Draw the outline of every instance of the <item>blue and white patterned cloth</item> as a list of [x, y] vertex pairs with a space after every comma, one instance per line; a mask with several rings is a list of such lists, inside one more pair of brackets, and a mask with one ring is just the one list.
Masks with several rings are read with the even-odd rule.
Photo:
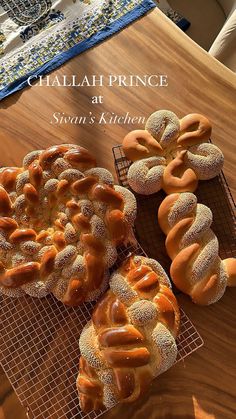
[[151, 0], [0, 0], [0, 100], [5, 97], [25, 87], [29, 76], [46, 74], [59, 66], [69, 59], [91, 47], [118, 31], [157, 5]]

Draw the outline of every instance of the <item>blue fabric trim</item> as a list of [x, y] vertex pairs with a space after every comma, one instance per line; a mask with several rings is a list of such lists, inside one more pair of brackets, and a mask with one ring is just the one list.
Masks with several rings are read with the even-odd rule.
[[176, 21], [177, 26], [184, 31], [185, 31], [190, 27], [191, 23], [185, 18], [181, 18], [177, 23]]
[[152, 0], [143, 0], [143, 2], [137, 6], [132, 10], [103, 29], [95, 34], [91, 37], [76, 45], [70, 49], [56, 56], [50, 61], [44, 64], [38, 68], [34, 71], [30, 72], [24, 76], [4, 88], [5, 89], [0, 90], [0, 100], [21, 89], [28, 86], [28, 77], [35, 75], [35, 76], [44, 75], [54, 70], [67, 61], [72, 58], [97, 44], [122, 29], [129, 24], [140, 17], [148, 11], [157, 6]]

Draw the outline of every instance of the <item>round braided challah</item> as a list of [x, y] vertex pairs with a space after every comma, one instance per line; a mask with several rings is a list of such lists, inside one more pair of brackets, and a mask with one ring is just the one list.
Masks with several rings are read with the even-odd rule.
[[178, 333], [180, 317], [177, 301], [171, 290], [171, 286], [168, 278], [161, 266], [155, 260], [133, 255], [112, 276], [110, 282], [110, 289], [97, 304], [92, 315], [92, 319], [84, 328], [80, 337], [80, 347], [81, 353], [79, 374], [77, 380], [77, 385], [81, 407], [84, 412], [100, 409], [104, 406], [108, 408], [119, 402], [132, 402], [140, 397], [154, 377], [168, 369], [176, 361], [177, 349], [175, 339]]
[[195, 195], [191, 193], [176, 193], [166, 197], [159, 207], [158, 216], [158, 220], [161, 228], [167, 236], [166, 241], [166, 246], [167, 252], [172, 261], [170, 272], [171, 277], [175, 285], [183, 292], [189, 295], [195, 303], [205, 305], [213, 303], [221, 298], [227, 285], [233, 286], [236, 285], [236, 259], [232, 258], [221, 260], [218, 253], [219, 247], [217, 238], [210, 227], [212, 223], [212, 215], [211, 211], [207, 206], [197, 203], [197, 199]]
[[209, 120], [202, 115], [198, 114], [189, 114], [180, 120], [172, 111], [161, 110], [151, 114], [146, 123], [145, 130], [136, 130], [127, 134], [123, 141], [122, 146], [126, 157], [133, 162], [128, 170], [127, 179], [130, 186], [135, 192], [146, 195], [158, 192], [161, 188], [168, 194], [176, 192], [194, 192], [198, 185], [198, 180], [203, 180], [210, 179], [218, 175], [223, 165], [223, 155], [219, 148], [214, 145], [207, 142], [210, 138], [212, 128]]
[[36, 297], [42, 297], [51, 292], [61, 301], [69, 305], [77, 305], [85, 301], [94, 300], [105, 289], [108, 278], [108, 268], [113, 265], [117, 257], [116, 246], [128, 240], [136, 213], [136, 204], [134, 196], [127, 189], [114, 185], [112, 174], [105, 169], [96, 167], [96, 161], [85, 148], [65, 144], [51, 147], [45, 150], [34, 151], [25, 156], [22, 168], [1, 168], [0, 173], [0, 293], [18, 297], [26, 293]]

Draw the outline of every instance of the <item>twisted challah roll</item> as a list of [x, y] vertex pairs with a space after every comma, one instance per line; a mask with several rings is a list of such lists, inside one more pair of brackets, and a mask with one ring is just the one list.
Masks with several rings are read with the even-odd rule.
[[113, 274], [110, 281], [110, 289], [97, 304], [93, 313], [92, 319], [83, 329], [80, 339], [80, 347], [81, 353], [79, 374], [77, 380], [77, 385], [81, 407], [84, 412], [103, 408], [104, 406], [109, 408], [119, 402], [132, 402], [140, 397], [154, 377], [168, 369], [175, 361], [177, 353], [175, 339], [178, 333], [180, 317], [177, 302], [172, 292], [169, 280], [161, 266], [154, 260], [138, 256], [129, 258], [118, 271]]
[[212, 223], [212, 215], [211, 211], [207, 206], [197, 203], [197, 199], [195, 195], [191, 193], [176, 193], [166, 197], [159, 207], [158, 216], [160, 227], [167, 236], [166, 241], [166, 246], [167, 252], [172, 261], [170, 272], [171, 277], [175, 285], [183, 292], [189, 295], [195, 303], [205, 305], [213, 303], [221, 298], [227, 285], [233, 286], [236, 285], [236, 259], [232, 258], [221, 260], [218, 254], [219, 250], [218, 240], [210, 227]]
[[26, 293], [36, 297], [42, 297], [51, 292], [61, 301], [69, 305], [77, 305], [84, 301], [94, 300], [105, 289], [108, 278], [108, 268], [113, 265], [117, 257], [116, 246], [127, 241], [136, 215], [136, 204], [134, 196], [127, 189], [114, 185], [112, 174], [105, 169], [96, 167], [96, 161], [87, 150], [79, 146], [63, 144], [51, 147], [45, 150], [33, 151], [24, 158], [23, 167], [4, 168], [0, 169], [0, 293], [18, 297]]
[[207, 142], [210, 138], [212, 128], [208, 119], [202, 115], [198, 114], [190, 114], [179, 120], [173, 112], [164, 110], [160, 110], [152, 114], [148, 119], [146, 123], [145, 130], [135, 130], [126, 135], [123, 141], [122, 147], [127, 158], [133, 162], [129, 168], [127, 177], [129, 185], [135, 192], [146, 195], [158, 192], [161, 188], [168, 194], [176, 192], [194, 192], [198, 184], [198, 180], [204, 180], [213, 178], [219, 173], [223, 165], [223, 155], [219, 148]]

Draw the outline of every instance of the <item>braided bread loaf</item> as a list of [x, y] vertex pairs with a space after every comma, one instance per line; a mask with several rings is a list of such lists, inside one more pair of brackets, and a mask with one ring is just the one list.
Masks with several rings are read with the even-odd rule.
[[83, 411], [97, 410], [105, 407], [109, 408], [120, 401], [131, 402], [140, 397], [154, 377], [168, 369], [174, 363], [177, 353], [175, 339], [178, 333], [180, 317], [177, 302], [172, 292], [169, 280], [161, 266], [155, 260], [137, 256], [129, 258], [112, 276], [110, 282], [110, 289], [97, 304], [93, 313], [92, 319], [83, 329], [80, 339], [80, 347], [81, 353], [79, 374], [77, 380], [77, 385], [81, 407]]
[[128, 240], [136, 213], [136, 204], [134, 196], [127, 189], [114, 185], [112, 174], [105, 169], [96, 167], [96, 161], [85, 148], [66, 144], [32, 152], [25, 156], [22, 168], [13, 167], [0, 169], [0, 293], [18, 297], [26, 293], [36, 297], [42, 297], [51, 292], [61, 301], [69, 305], [75, 305], [95, 299], [105, 289], [108, 278], [108, 268], [113, 265], [117, 257], [116, 246]]
[[131, 132], [124, 138], [122, 146], [126, 157], [133, 162], [129, 168], [127, 177], [129, 185], [135, 192], [146, 195], [158, 192], [161, 188], [168, 194], [176, 192], [194, 192], [198, 184], [198, 180], [203, 180], [210, 179], [218, 175], [223, 165], [223, 155], [219, 148], [207, 142], [210, 138], [212, 128], [209, 120], [202, 115], [198, 114], [190, 114], [179, 120], [173, 112], [161, 110], [152, 114], [148, 119], [146, 123], [145, 130], [136, 130]]
[[197, 199], [195, 195], [191, 193], [176, 193], [166, 197], [159, 207], [158, 216], [160, 227], [167, 236], [166, 241], [166, 246], [167, 252], [172, 261], [170, 272], [171, 277], [176, 286], [183, 292], [191, 296], [192, 300], [196, 303], [204, 305], [210, 304], [215, 302], [221, 298], [227, 285], [236, 286], [236, 259], [232, 258], [221, 260], [218, 254], [219, 248], [217, 237], [210, 228], [212, 221], [212, 215], [211, 211], [207, 206], [197, 203]]

